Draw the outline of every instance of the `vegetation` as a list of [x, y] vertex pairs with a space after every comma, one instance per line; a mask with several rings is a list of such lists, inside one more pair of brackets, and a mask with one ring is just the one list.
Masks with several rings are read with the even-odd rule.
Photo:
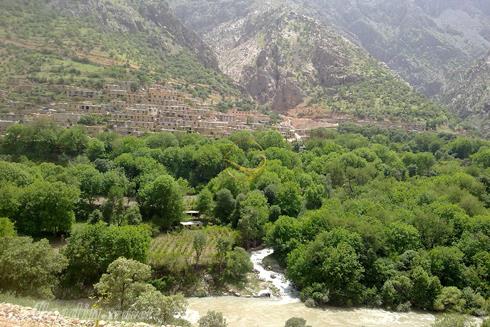
[[[26, 108], [33, 104], [42, 104], [66, 99], [62, 85], [70, 85], [100, 89], [106, 84], [127, 81], [134, 87], [172, 80], [177, 87], [200, 98], [223, 95], [223, 99], [241, 95], [231, 82], [213, 66], [211, 53], [201, 41], [172, 17], [166, 5], [149, 2], [139, 5], [131, 1], [107, 1], [101, 6], [80, 3], [76, 1], [67, 1], [60, 5], [53, 1], [25, 1], [21, 3], [11, 0], [0, 3], [0, 88], [8, 91], [8, 98], [0, 100], [0, 108], [6, 108], [14, 102], [17, 108]], [[168, 29], [163, 32], [158, 27], [160, 18], [166, 22]], [[150, 12], [159, 13], [153, 17]], [[26, 88], [16, 86], [31, 85]]]
[[206, 315], [200, 318], [198, 322], [199, 323], [199, 327], [224, 327], [228, 326], [228, 325], [225, 318], [223, 317], [222, 313], [213, 311], [208, 311]]
[[305, 319], [296, 317], [291, 317], [293, 318], [288, 319], [285, 324], [285, 327], [310, 327], [306, 325], [307, 321]]
[[[234, 233], [231, 229], [216, 227], [207, 227], [202, 231], [185, 230], [177, 233], [169, 233], [160, 235], [154, 238], [149, 249], [149, 263], [156, 268], [166, 267], [168, 269], [175, 271], [179, 271], [192, 264], [210, 265], [213, 262], [217, 245], [220, 240], [227, 239], [233, 242]], [[200, 253], [197, 259], [196, 254], [194, 247], [196, 238], [202, 238], [198, 235], [204, 235], [205, 239], [205, 243], [199, 245]]]
[[[252, 267], [246, 248], [264, 244], [274, 247], [276, 256], [309, 305], [365, 305], [400, 310], [412, 308], [479, 315], [486, 315], [488, 296], [490, 174], [484, 158], [489, 141], [446, 134], [420, 133], [342, 126], [337, 130], [318, 130], [303, 144], [289, 144], [275, 131], [241, 132], [226, 138], [214, 140], [191, 134], [166, 134], [137, 137], [103, 133], [92, 138], [81, 129], [60, 130], [52, 125], [35, 125], [12, 126], [1, 140], [0, 215], [13, 221], [1, 220], [7, 235], [2, 242], [22, 245], [31, 254], [37, 246], [48, 252], [47, 241], [33, 242], [12, 233], [12, 222], [19, 235], [50, 237], [67, 244], [59, 251], [44, 256], [59, 256], [54, 267], [44, 263], [43, 293], [66, 297], [93, 294], [95, 286], [106, 305], [114, 305], [116, 298], [105, 294], [118, 285], [111, 282], [119, 266], [139, 270], [142, 279], [131, 279], [131, 283], [152, 284], [154, 291], [137, 294], [142, 307], [155, 300], [155, 312], [162, 312], [167, 295], [181, 293], [206, 295], [212, 290], [243, 284]], [[199, 230], [177, 231], [184, 207], [184, 194], [198, 196], [186, 201], [187, 205], [203, 208], [203, 221], [215, 224]], [[13, 279], [1, 287], [23, 293], [26, 289], [21, 280]], [[58, 146], [67, 134], [81, 141], [77, 147]], [[27, 269], [25, 265], [7, 264], [4, 276], [11, 276], [10, 268]], [[43, 149], [51, 142], [59, 151], [48, 156]], [[21, 130], [17, 141], [25, 147], [15, 147], [13, 135]], [[25, 228], [31, 220], [43, 228]], [[124, 300], [120, 309], [131, 311], [130, 305]], [[48, 191], [63, 200], [55, 203]], [[62, 284], [56, 288], [58, 277]]]
[[35, 243], [30, 237], [13, 237], [5, 236], [0, 238], [0, 290], [4, 292], [10, 292], [19, 295], [46, 298], [53, 297], [53, 291], [58, 282], [59, 274], [64, 270], [67, 265], [67, 260], [49, 245], [48, 240], [42, 240]]
[[69, 264], [65, 276], [67, 285], [78, 286], [82, 289], [95, 283], [112, 262], [120, 257], [124, 257], [128, 259], [133, 259], [142, 262], [146, 262], [149, 247], [151, 239], [149, 229], [145, 226], [108, 226], [103, 223], [84, 226], [74, 231], [63, 253], [68, 259]]
[[148, 283], [151, 276], [151, 267], [134, 260], [129, 260], [121, 257], [112, 262], [107, 269], [107, 273], [102, 275], [99, 283], [95, 284], [95, 288], [98, 294], [99, 302], [102, 305], [119, 310], [121, 314], [125, 311], [129, 310], [134, 312], [135, 314], [144, 313], [141, 317], [143, 321], [160, 324], [164, 324], [175, 323], [179, 321], [178, 317], [185, 314], [187, 304], [181, 295], [167, 297], [158, 292], [153, 286]]

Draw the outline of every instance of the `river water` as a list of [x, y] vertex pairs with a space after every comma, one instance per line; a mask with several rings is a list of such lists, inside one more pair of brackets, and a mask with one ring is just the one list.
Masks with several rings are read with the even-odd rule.
[[262, 259], [274, 252], [271, 248], [252, 252], [251, 259], [254, 265], [254, 270], [258, 273], [259, 278], [269, 282], [278, 290], [279, 296], [268, 298], [249, 298], [226, 296], [220, 297], [188, 298], [189, 308], [186, 318], [195, 324], [201, 315], [205, 315], [208, 310], [217, 311], [223, 313], [230, 327], [282, 327], [287, 319], [294, 317], [300, 317], [306, 319], [309, 325], [316, 327], [356, 326], [361, 327], [407, 327], [430, 326], [435, 320], [434, 314], [411, 312], [403, 313], [391, 312], [379, 309], [358, 308], [354, 309], [336, 308], [308, 308], [298, 299], [298, 293], [284, 275], [267, 270], [262, 264]]

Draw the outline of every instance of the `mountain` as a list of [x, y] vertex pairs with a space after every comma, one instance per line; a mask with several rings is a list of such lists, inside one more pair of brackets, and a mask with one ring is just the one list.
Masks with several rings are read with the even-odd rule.
[[486, 0], [330, 0], [289, 0], [307, 13], [323, 22], [333, 23], [352, 40], [359, 44], [380, 61], [384, 62], [419, 90], [430, 96], [440, 96], [450, 82], [450, 72], [462, 68], [468, 68], [467, 64], [484, 55], [490, 47], [490, 2]]
[[212, 50], [192, 31], [186, 28], [171, 12], [164, 2], [153, 0], [138, 1], [134, 0], [21, 0], [1, 0], [0, 5], [0, 104], [25, 102], [30, 103], [43, 102], [63, 97], [52, 85], [76, 85], [100, 89], [105, 83], [128, 81], [141, 85], [159, 81], [170, 81], [202, 97], [240, 96], [240, 92], [234, 83], [219, 71], [217, 59]]
[[189, 28], [195, 29], [214, 50], [217, 54], [221, 69], [250, 93], [255, 100], [262, 104], [269, 104], [274, 111], [283, 112], [298, 106], [321, 106], [334, 113], [347, 113], [362, 117], [367, 116], [378, 119], [390, 118], [427, 121], [431, 120], [442, 121], [446, 119], [443, 109], [427, 100], [415, 92], [385, 65], [380, 63], [363, 49], [342, 35], [333, 27], [308, 16], [293, 6], [288, 6], [280, 2], [261, 2], [233, 0], [199, 1], [174, 0], [171, 4], [177, 14]]
[[475, 63], [476, 64], [468, 70], [454, 73], [451, 84], [448, 89], [443, 99], [447, 104], [457, 115], [463, 119], [463, 125], [473, 127], [480, 133], [486, 136], [490, 136], [490, 52], [484, 57]]

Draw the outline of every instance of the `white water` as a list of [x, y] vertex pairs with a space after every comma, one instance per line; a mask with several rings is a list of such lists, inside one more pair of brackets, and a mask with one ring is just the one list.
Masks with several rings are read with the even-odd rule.
[[[286, 303], [299, 302], [299, 295], [298, 291], [294, 288], [292, 284], [283, 274], [268, 270], [262, 265], [262, 260], [273, 253], [272, 249], [267, 248], [260, 250], [251, 252], [251, 259], [253, 266], [254, 271], [258, 272], [258, 277], [262, 280], [271, 283], [279, 292], [279, 298], [281, 302]], [[273, 294], [272, 290], [263, 290]]]
[[[260, 279], [271, 283], [279, 292], [279, 296], [271, 298], [243, 298], [230, 296], [198, 298], [188, 298], [189, 306], [185, 319], [196, 325], [200, 316], [205, 315], [209, 310], [222, 312], [227, 320], [229, 327], [279, 327], [284, 326], [285, 321], [292, 317], [302, 317], [313, 327], [342, 327], [346, 326], [361, 327], [429, 327], [435, 320], [434, 315], [426, 313], [410, 312], [405, 313], [391, 312], [379, 309], [370, 309], [364, 308], [350, 309], [329, 307], [320, 309], [316, 308], [309, 308], [299, 301], [298, 293], [284, 275], [268, 270], [263, 266], [262, 261], [265, 257], [273, 253], [273, 249], [265, 249], [257, 251], [252, 251], [251, 258], [254, 268], [258, 273]], [[273, 273], [277, 278], [271, 278]]]

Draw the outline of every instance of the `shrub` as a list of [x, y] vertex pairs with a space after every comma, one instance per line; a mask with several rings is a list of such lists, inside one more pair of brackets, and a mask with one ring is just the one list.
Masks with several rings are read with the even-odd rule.
[[67, 265], [67, 261], [65, 257], [52, 248], [48, 241], [44, 239], [35, 243], [30, 237], [2, 237], [0, 240], [0, 290], [12, 292], [18, 295], [40, 297], [53, 297], [53, 290], [58, 282], [58, 276]]

